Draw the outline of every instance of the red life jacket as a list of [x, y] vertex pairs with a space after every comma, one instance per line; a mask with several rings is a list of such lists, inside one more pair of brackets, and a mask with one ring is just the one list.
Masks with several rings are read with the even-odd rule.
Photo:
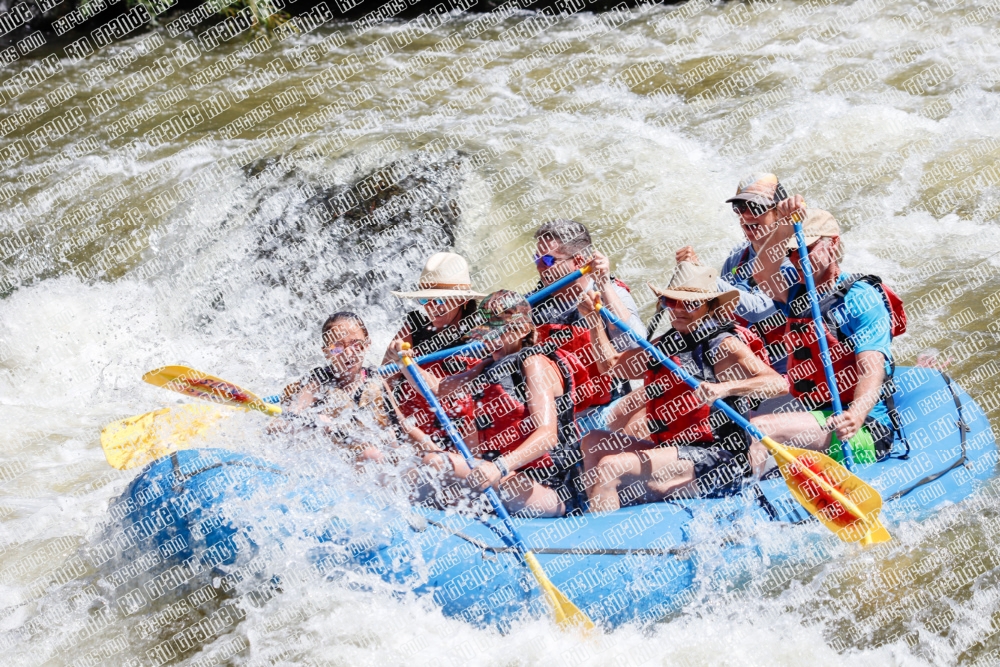
[[[760, 321], [752, 323], [737, 314], [734, 318], [736, 323], [744, 327], [752, 329], [767, 348], [769, 358], [768, 363], [773, 366], [786, 357], [790, 351], [787, 347], [785, 340], [787, 319], [783, 313], [775, 310], [775, 313]], [[748, 245], [743, 251], [732, 272], [733, 276], [744, 267], [749, 259], [750, 246]], [[756, 288], [756, 282], [751, 275], [746, 279], [749, 285]]]
[[504, 454], [518, 448], [534, 431], [527, 402], [523, 365], [524, 359], [535, 354], [542, 354], [555, 362], [563, 378], [563, 395], [556, 397], [559, 443], [555, 451], [545, 454], [520, 469], [553, 467], [553, 459], [566, 460], [566, 450], [577, 449], [575, 458], [579, 459], [573, 399], [576, 383], [587, 378], [587, 371], [575, 356], [550, 344], [527, 348], [491, 364], [471, 384], [470, 390], [475, 400], [475, 422], [479, 437], [477, 452], [497, 452]]
[[[646, 421], [653, 441], [658, 444], [695, 444], [710, 445], [723, 440], [736, 442], [738, 446], [745, 446], [742, 430], [730, 421], [722, 412], [702, 403], [696, 397], [693, 390], [670, 370], [654, 360], [649, 364], [645, 375], [646, 407]], [[710, 382], [717, 381], [714, 369], [715, 360], [709, 358], [709, 351], [714, 340], [728, 333], [738, 336], [764, 364], [769, 363], [763, 343], [755, 332], [739, 325], [728, 325], [703, 332], [704, 337], [696, 341], [692, 335], [685, 336], [673, 329], [653, 343], [662, 351], [697, 379]], [[745, 414], [753, 407], [748, 399], [740, 396], [724, 399], [740, 413]]]
[[[581, 411], [593, 406], [602, 406], [611, 402], [613, 390], [622, 381], [609, 374], [601, 374], [597, 362], [597, 353], [592, 343], [590, 331], [586, 323], [575, 308], [571, 308], [570, 321], [557, 323], [538, 321], [537, 317], [544, 311], [545, 306], [540, 304], [533, 311], [539, 343], [552, 341], [564, 351], [575, 355], [587, 370], [588, 376], [587, 380], [578, 384], [575, 399], [576, 410]], [[628, 285], [612, 275], [610, 281], [630, 293]], [[559, 298], [553, 295], [549, 300]]]
[[[891, 317], [889, 336], [895, 336], [906, 331], [906, 316], [901, 299], [885, 286], [877, 276], [855, 274], [849, 276], [833, 290], [820, 296], [819, 306], [823, 321], [823, 330], [830, 353], [841, 401], [845, 406], [854, 400], [854, 392], [859, 376], [853, 341], [842, 330], [833, 313], [842, 304], [847, 293], [856, 282], [862, 281], [875, 287]], [[827, 408], [831, 403], [831, 394], [827, 383], [812, 315], [808, 294], [800, 285], [789, 304], [791, 314], [788, 319], [786, 342], [790, 350], [787, 375], [791, 394], [800, 400], [810, 410]], [[886, 377], [886, 384], [892, 378]]]
[[610, 374], [602, 374], [598, 368], [596, 351], [593, 345], [589, 328], [575, 324], [554, 324], [548, 323], [536, 327], [540, 343], [552, 343], [565, 353], [574, 355], [585, 370], [587, 377], [575, 389], [577, 402], [576, 407], [578, 411], [597, 405], [607, 405], [611, 400], [611, 390], [615, 380]]
[[[450, 442], [445, 432], [438, 424], [426, 399], [405, 380], [399, 379], [393, 388], [393, 396], [403, 417], [414, 417], [417, 427], [440, 444], [446, 444]], [[418, 356], [435, 352], [446, 347], [459, 346], [469, 341], [463, 333], [448, 337], [432, 330], [426, 317], [417, 310], [407, 314], [407, 325], [413, 346], [418, 352]], [[453, 394], [440, 396], [439, 400], [445, 412], [455, 424], [460, 433], [468, 433], [473, 427], [474, 409], [473, 400], [468, 393], [460, 391]], [[440, 378], [464, 372], [476, 364], [479, 360], [469, 356], [457, 355], [421, 367]], [[462, 319], [472, 316], [476, 310], [474, 301], [470, 301], [462, 313]], [[448, 346], [439, 345], [444, 341], [448, 341]]]

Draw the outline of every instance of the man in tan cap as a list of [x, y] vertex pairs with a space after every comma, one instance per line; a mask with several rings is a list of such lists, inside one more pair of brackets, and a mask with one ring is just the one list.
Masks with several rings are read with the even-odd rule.
[[[455, 253], [441, 252], [429, 257], [420, 273], [418, 290], [409, 292], [392, 292], [396, 297], [414, 299], [422, 306], [422, 310], [413, 310], [406, 313], [404, 325], [394, 337], [383, 359], [383, 363], [397, 362], [404, 342], [412, 347], [416, 357], [469, 343], [468, 331], [477, 325], [474, 315], [477, 309], [476, 299], [486, 296], [472, 289], [469, 267], [465, 259]], [[438, 427], [426, 401], [397, 375], [390, 380], [399, 409], [407, 417], [414, 417], [416, 426], [406, 425], [410, 436], [427, 448], [434, 448], [447, 442], [446, 434]], [[472, 406], [470, 397], [442, 397], [442, 405], [463, 433], [473, 432], [471, 421]], [[455, 356], [426, 366], [439, 375], [452, 375], [466, 370], [475, 360], [467, 357]]]
[[[843, 254], [840, 226], [830, 212], [805, 208], [802, 196], [796, 195], [779, 203], [776, 212], [780, 220], [762, 244], [753, 276], [762, 290], [773, 295], [776, 306], [788, 319], [786, 342], [790, 351], [787, 374], [791, 392], [809, 412], [792, 412], [755, 417], [753, 421], [767, 434], [780, 441], [794, 441], [798, 445], [826, 452], [842, 461], [841, 441], [849, 440], [856, 464], [872, 463], [888, 454], [894, 437], [888, 407], [882, 399], [884, 390], [891, 397], [891, 389], [886, 385], [893, 368], [890, 345], [893, 319], [885, 289], [876, 276], [853, 276], [842, 273], [839, 264]], [[801, 277], [802, 273], [799, 249], [791, 221], [793, 214], [804, 215], [803, 231], [816, 286], [825, 333], [844, 411], [841, 415], [832, 415], [830, 398], [804, 278], [790, 284], [780, 270], [786, 254]]]
[[[727, 284], [737, 289], [740, 297], [735, 312], [738, 322], [755, 330], [768, 347], [771, 364], [780, 373], [785, 373], [787, 352], [782, 343], [785, 319], [775, 306], [771, 298], [757, 287], [753, 274], [754, 261], [767, 236], [777, 226], [778, 218], [776, 206], [788, 196], [774, 173], [753, 174], [739, 183], [735, 196], [727, 200], [737, 215], [746, 240], [732, 250], [722, 267], [720, 289], [724, 289]], [[677, 250], [676, 261], [699, 262], [696, 252], [690, 245]], [[786, 261], [782, 268], [791, 283], [798, 279], [794, 268]]]
[[719, 496], [737, 492], [750, 471], [750, 441], [745, 432], [711, 404], [719, 398], [746, 416], [756, 400], [782, 395], [788, 388], [782, 377], [753, 352], [731, 321], [731, 311], [740, 295], [734, 288], [719, 291], [715, 269], [681, 261], [665, 290], [649, 284], [658, 299], [656, 320], [669, 316], [670, 328], [651, 342], [701, 382], [697, 390], [689, 388], [672, 371], [652, 361], [644, 350], [628, 350], [616, 361], [630, 379], [645, 379], [645, 391], [632, 393], [621, 401], [624, 409], [640, 408], [629, 421], [629, 428], [617, 431], [592, 431], [583, 441], [585, 468], [583, 483], [587, 488], [591, 511], [613, 511], [624, 502], [651, 502], [675, 495]]

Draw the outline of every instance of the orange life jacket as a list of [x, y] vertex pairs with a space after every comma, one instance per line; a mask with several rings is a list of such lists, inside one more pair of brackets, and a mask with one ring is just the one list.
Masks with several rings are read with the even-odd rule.
[[606, 405], [611, 401], [612, 387], [615, 381], [614, 377], [609, 374], [602, 374], [598, 368], [597, 353], [593, 345], [590, 331], [581, 318], [580, 324], [543, 324], [536, 327], [539, 343], [551, 342], [565, 353], [574, 355], [585, 369], [587, 376], [584, 382], [577, 386], [576, 391], [578, 402], [575, 409], [579, 411], [595, 405]]
[[[393, 396], [403, 417], [414, 417], [417, 427], [441, 445], [449, 445], [450, 441], [444, 431], [438, 424], [429, 405], [420, 393], [404, 380], [400, 379], [393, 388]], [[469, 342], [461, 327], [451, 336], [442, 336], [443, 332], [435, 332], [430, 327], [430, 323], [420, 311], [411, 311], [407, 316], [406, 326], [418, 356], [436, 352], [446, 347], [455, 347]], [[466, 392], [460, 391], [453, 394], [440, 396], [439, 400], [445, 412], [454, 423], [460, 433], [466, 433], [472, 428], [474, 408], [472, 398]], [[478, 359], [469, 356], [457, 355], [421, 367], [439, 378], [445, 377], [466, 371], [477, 363]], [[469, 301], [462, 313], [463, 320], [475, 313], [475, 301]]]
[[[589, 327], [576, 308], [571, 309], [566, 322], [548, 322], [538, 319], [544, 316], [546, 305], [559, 297], [553, 296], [534, 307], [533, 312], [539, 343], [552, 341], [564, 351], [576, 355], [587, 371], [588, 375], [587, 381], [579, 384], [576, 391], [576, 410], [581, 411], [593, 406], [603, 406], [611, 402], [613, 391], [622, 381], [614, 376], [600, 373], [597, 361], [597, 353], [592, 342]], [[611, 275], [610, 280], [623, 289], [630, 292], [630, 288], [622, 281]]]

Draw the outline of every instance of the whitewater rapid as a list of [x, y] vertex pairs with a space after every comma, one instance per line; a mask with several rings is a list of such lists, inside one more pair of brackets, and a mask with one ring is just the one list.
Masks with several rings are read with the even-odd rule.
[[[145, 370], [184, 363], [268, 395], [320, 363], [318, 328], [334, 304], [359, 311], [372, 333], [371, 364], [377, 364], [405, 309], [387, 287], [412, 283], [431, 247], [449, 242], [470, 260], [481, 290], [531, 287], [530, 236], [540, 222], [563, 213], [586, 223], [649, 317], [652, 300], [644, 282], [668, 278], [676, 248], [692, 243], [705, 263], [718, 265], [742, 236], [726, 199], [749, 171], [774, 171], [790, 191], [834, 212], [845, 230], [846, 270], [876, 273], [896, 287], [911, 309], [909, 334], [893, 343], [899, 362], [936, 361], [974, 396], [995, 407], [1000, 375], [978, 372], [995, 358], [1000, 283], [999, 158], [1000, 51], [994, 2], [862, 1], [850, 4], [777, 2], [649, 7], [611, 15], [540, 18], [520, 12], [489, 26], [458, 15], [373, 63], [368, 48], [402, 29], [391, 22], [359, 35], [347, 26], [328, 26], [260, 48], [261, 32], [180, 65], [183, 40], [159, 29], [65, 68], [19, 100], [17, 110], [71, 87], [91, 96], [117, 79], [86, 85], [84, 73], [130, 49], [172, 58], [173, 71], [152, 87], [5, 170], [3, 233], [25, 230], [2, 261], [0, 320], [0, 640], [5, 664], [147, 665], [152, 639], [170, 628], [160, 606], [127, 623], [104, 622], [96, 579], [109, 573], [74, 558], [101, 539], [109, 505], [134, 475], [107, 467], [98, 440], [103, 424], [183, 401], [139, 381]], [[966, 511], [961, 504], [946, 511], [946, 528], [910, 523], [890, 527], [897, 541], [887, 565], [854, 551], [797, 576], [770, 598], [737, 602], [711, 593], [652, 628], [622, 628], [587, 641], [559, 633], [546, 619], [517, 624], [507, 635], [443, 617], [426, 599], [320, 581], [295, 582], [228, 632], [206, 640], [183, 664], [490, 665], [860, 665], [991, 664], [1000, 642], [990, 623], [999, 609], [992, 569], [919, 616], [893, 606], [908, 590], [865, 604], [870, 616], [886, 608], [882, 631], [838, 644], [854, 621], [841, 603], [866, 571], [940, 555], [915, 590], [979, 553], [996, 551], [993, 505]], [[317, 246], [305, 202], [322, 187], [348, 186], [364, 173], [422, 150], [443, 164], [466, 162], [429, 183], [428, 202], [452, 192], [459, 205], [456, 218], [421, 224], [362, 258], [355, 249], [365, 237], [339, 228]], [[165, 120], [179, 99], [201, 102], [230, 89], [246, 95], [223, 115], [145, 152], [130, 147], [132, 122], [143, 131]], [[289, 467], [319, 465], [316, 452], [301, 457], [261, 438], [264, 417], [249, 415], [226, 425], [210, 444], [259, 453]], [[327, 149], [297, 163], [294, 174], [253, 190], [239, 167], [258, 158], [307, 149], [326, 140]], [[491, 43], [497, 57], [448, 86], [430, 90], [426, 77]], [[328, 66], [356, 57], [359, 73], [307, 96]], [[301, 223], [300, 237], [285, 249], [263, 230], [289, 217]], [[48, 594], [32, 595], [32, 584], [66, 566], [80, 575]], [[281, 77], [247, 81], [248, 71], [267, 72], [277, 57], [287, 64]], [[290, 127], [323, 107], [322, 124], [297, 135]], [[213, 67], [223, 74], [194, 90], [188, 77]], [[277, 148], [261, 156], [256, 135], [274, 129]], [[509, 49], [500, 35], [522, 24], [526, 40]], [[180, 186], [188, 198], [168, 205], [155, 198]], [[107, 206], [99, 221], [87, 216], [90, 201]], [[285, 93], [269, 115], [254, 110]], [[844, 578], [843, 587], [819, 586], [829, 576]], [[247, 132], [238, 118], [262, 121]], [[163, 624], [145, 635], [135, 624]]]

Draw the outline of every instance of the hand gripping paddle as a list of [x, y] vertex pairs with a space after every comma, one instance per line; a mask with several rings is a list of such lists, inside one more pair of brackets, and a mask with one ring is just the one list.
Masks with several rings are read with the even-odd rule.
[[[877, 518], [882, 506], [882, 499], [876, 490], [828, 456], [819, 452], [783, 446], [767, 436], [719, 398], [712, 404], [771, 451], [779, 462], [779, 468], [793, 496], [813, 515], [845, 542], [860, 542], [865, 545], [888, 541], [892, 537]], [[690, 387], [696, 389], [700, 382], [685, 371], [651, 343], [634, 332], [601, 304], [595, 304], [599, 312], [609, 323], [630, 334], [633, 339], [660, 363], [669, 369]]]

